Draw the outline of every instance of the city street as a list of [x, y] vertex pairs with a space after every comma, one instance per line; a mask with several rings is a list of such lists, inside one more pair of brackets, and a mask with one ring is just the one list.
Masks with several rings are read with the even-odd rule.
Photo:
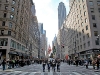
[[42, 65], [38, 64], [40, 65], [37, 64], [35, 64], [28, 66], [27, 66], [20, 68], [6, 70], [4, 71], [0, 70], [0, 75], [100, 75], [100, 69], [99, 71], [95, 70], [92, 69], [92, 66], [89, 66], [89, 69], [85, 69], [85, 66], [80, 66], [76, 67], [75, 65], [70, 65], [70, 66], [65, 63], [62, 63], [61, 66], [61, 72], [55, 72], [57, 71], [53, 72], [51, 69], [49, 73], [47, 70], [47, 67], [45, 71], [46, 72], [42, 72]]

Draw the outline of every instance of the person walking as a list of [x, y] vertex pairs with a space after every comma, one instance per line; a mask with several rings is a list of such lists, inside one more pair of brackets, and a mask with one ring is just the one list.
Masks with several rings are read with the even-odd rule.
[[46, 66], [45, 60], [43, 60], [43, 72], [45, 72], [45, 64]]
[[6, 62], [5, 58], [2, 63], [3, 71], [5, 70]]
[[57, 59], [57, 72], [60, 72], [60, 59]]
[[86, 69], [88, 69], [88, 60], [86, 58], [85, 63]]
[[95, 69], [95, 65], [96, 63], [94, 59], [92, 61], [93, 69]]
[[97, 71], [99, 68], [99, 59], [97, 58], [96, 62], [97, 66]]
[[49, 60], [47, 64], [48, 72], [50, 72], [50, 66], [51, 68], [50, 62]]
[[52, 68], [55, 73], [55, 71], [56, 63], [54, 59], [52, 62]]

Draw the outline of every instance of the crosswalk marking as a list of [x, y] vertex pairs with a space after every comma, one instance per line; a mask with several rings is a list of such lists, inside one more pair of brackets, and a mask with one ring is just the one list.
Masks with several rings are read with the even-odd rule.
[[0, 75], [55, 75], [53, 74], [60, 75], [64, 75], [62, 74], [67, 75], [67, 74], [70, 75], [100, 75], [99, 73], [86, 73], [74, 72], [51, 72], [53, 71], [49, 72], [20, 72], [16, 71], [14, 72], [3, 72], [1, 73], [0, 71]]
[[78, 75], [82, 75], [76, 72], [72, 72], [72, 73]]

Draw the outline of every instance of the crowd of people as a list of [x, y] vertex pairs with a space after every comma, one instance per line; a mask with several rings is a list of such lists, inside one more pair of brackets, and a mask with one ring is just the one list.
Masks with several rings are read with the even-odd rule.
[[54, 59], [50, 60], [43, 60], [43, 64], [42, 62], [43, 66], [43, 72], [45, 72], [45, 68], [47, 64], [48, 72], [50, 72], [51, 67], [53, 72], [54, 70], [54, 73], [56, 68], [58, 73], [59, 71], [60, 73], [60, 64], [61, 60], [59, 59]]
[[6, 69], [10, 69], [20, 67], [22, 67], [26, 65], [30, 65], [32, 61], [28, 59], [18, 59], [14, 60], [16, 59], [8, 60], [10, 59], [7, 60], [5, 59], [1, 61], [0, 65], [2, 65], [2, 69], [5, 70]]
[[80, 66], [78, 65], [82, 66], [86, 66], [86, 68], [87, 70], [89, 65], [93, 66], [93, 69], [97, 69], [98, 71], [100, 64], [100, 59], [98, 58], [97, 58], [93, 60], [89, 59], [86, 59], [82, 60], [84, 59], [79, 59], [77, 58], [73, 60], [72, 59], [66, 60], [62, 60], [58, 58], [56, 59], [51, 58], [53, 59], [37, 59], [33, 60], [27, 59], [19, 59], [13, 60], [15, 59], [9, 60], [10, 59], [6, 60], [5, 59], [2, 61], [0, 61], [0, 65], [2, 65], [2, 68], [3, 70], [8, 69], [16, 68], [21, 67], [35, 63], [40, 64], [42, 64], [43, 70], [44, 73], [46, 69], [47, 66], [48, 72], [50, 72], [50, 70], [54, 71], [54, 73], [56, 69], [58, 73], [59, 71], [60, 73], [60, 63], [63, 62], [70, 64], [68, 65], [73, 65]]
[[91, 58], [85, 59], [79, 59], [77, 58], [74, 60], [71, 59], [67, 60], [67, 62], [69, 65], [73, 65], [80, 66], [78, 65], [82, 66], [86, 66], [86, 69], [88, 69], [88, 66], [93, 66], [93, 69], [97, 69], [98, 71], [100, 64], [100, 59], [99, 58], [95, 58], [94, 60], [89, 59]]

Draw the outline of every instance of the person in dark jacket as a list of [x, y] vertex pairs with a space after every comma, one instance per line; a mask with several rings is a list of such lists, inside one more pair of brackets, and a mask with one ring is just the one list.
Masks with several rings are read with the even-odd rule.
[[45, 64], [46, 66], [45, 60], [43, 60], [43, 72], [45, 72]]
[[3, 70], [5, 70], [6, 62], [5, 58], [2, 63]]
[[60, 72], [60, 59], [58, 59], [57, 62], [57, 71]]
[[47, 64], [48, 72], [50, 72], [50, 65], [51, 67], [50, 62], [49, 60]]
[[99, 61], [98, 57], [96, 62], [97, 66], [97, 71], [99, 68]]
[[55, 73], [55, 71], [56, 63], [54, 59], [52, 62], [52, 68]]

